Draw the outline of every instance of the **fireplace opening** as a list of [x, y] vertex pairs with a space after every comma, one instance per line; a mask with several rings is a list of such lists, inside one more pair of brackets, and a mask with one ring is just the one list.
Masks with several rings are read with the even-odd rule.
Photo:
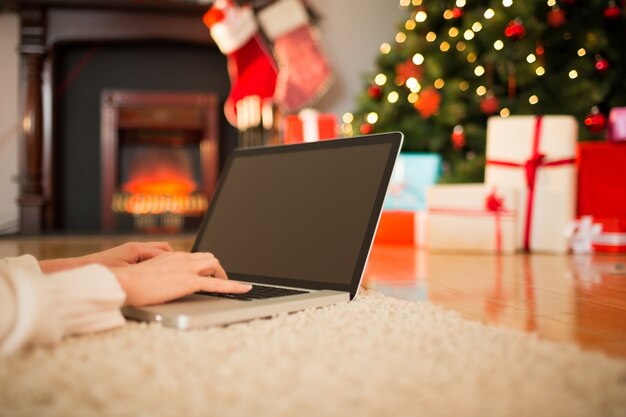
[[[135, 143], [132, 139], [126, 138], [122, 140], [119, 158], [119, 172], [120, 184], [113, 196], [110, 209], [116, 218], [115, 225], [118, 229], [146, 232], [178, 232], [185, 229], [196, 228], [201, 217], [208, 206], [208, 197], [202, 192], [201, 165], [199, 148], [200, 138], [191, 143], [176, 135], [166, 138], [161, 135], [143, 135], [140, 143]], [[154, 144], [148, 144], [151, 138]]]
[[218, 120], [217, 95], [210, 93], [180, 93], [146, 92], [104, 90], [102, 97], [102, 223], [105, 231], [162, 232], [177, 232], [196, 229], [205, 211], [216, 184], [219, 165]]

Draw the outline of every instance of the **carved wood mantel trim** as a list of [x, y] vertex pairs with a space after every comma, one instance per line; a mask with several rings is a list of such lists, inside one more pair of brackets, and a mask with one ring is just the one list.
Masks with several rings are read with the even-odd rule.
[[54, 91], [52, 87], [53, 48], [58, 42], [87, 41], [118, 41], [122, 42], [148, 40], [176, 41], [212, 45], [208, 30], [203, 26], [201, 17], [208, 6], [186, 0], [146, 0], [142, 1], [122, 0], [106, 1], [92, 0], [24, 0], [9, 2], [9, 8], [18, 12], [21, 22], [19, 51], [21, 64], [20, 97], [20, 185], [18, 202], [20, 215], [20, 229], [22, 233], [33, 234], [54, 229], [55, 208], [54, 193], [53, 146], [54, 140], [53, 115]]
[[21, 24], [20, 43], [19, 51], [21, 55], [21, 78], [20, 85], [21, 117], [20, 132], [21, 138], [20, 171], [20, 193], [19, 198], [21, 231], [25, 233], [39, 232], [42, 228], [42, 212], [45, 202], [42, 186], [43, 120], [42, 115], [42, 69], [47, 50], [45, 43], [45, 20], [43, 10], [36, 8], [25, 8], [20, 11]]

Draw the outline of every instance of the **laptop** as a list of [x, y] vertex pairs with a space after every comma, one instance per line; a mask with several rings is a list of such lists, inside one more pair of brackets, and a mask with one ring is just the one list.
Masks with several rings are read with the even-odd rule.
[[142, 307], [126, 307], [121, 310], [126, 317], [137, 320], [159, 322], [166, 326], [182, 329], [226, 324], [273, 316], [277, 314], [350, 301], [356, 296], [377, 227], [392, 171], [403, 141], [402, 132], [386, 133], [309, 143], [233, 150], [225, 165], [214, 195], [200, 226], [192, 251], [211, 252], [218, 258], [230, 279], [252, 284], [252, 291], [244, 294], [197, 293], [164, 304]]

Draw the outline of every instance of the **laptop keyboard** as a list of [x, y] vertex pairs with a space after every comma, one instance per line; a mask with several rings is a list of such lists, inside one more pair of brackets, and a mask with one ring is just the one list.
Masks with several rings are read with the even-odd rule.
[[258, 285], [253, 285], [251, 290], [249, 292], [240, 294], [226, 293], [199, 291], [195, 293], [197, 294], [245, 301], [249, 301], [272, 298], [309, 293], [307, 291]]

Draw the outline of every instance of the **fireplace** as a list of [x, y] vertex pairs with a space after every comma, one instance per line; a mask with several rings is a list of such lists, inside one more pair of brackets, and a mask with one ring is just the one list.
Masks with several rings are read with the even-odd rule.
[[[10, 3], [21, 16], [21, 39], [22, 77], [20, 87], [21, 124], [20, 189], [19, 199], [21, 231], [25, 233], [57, 232], [88, 232], [136, 230], [132, 220], [126, 219], [113, 209], [135, 204], [144, 208], [149, 200], [156, 204], [187, 204], [191, 207], [184, 216], [188, 220], [210, 200], [214, 181], [225, 158], [237, 144], [237, 131], [226, 122], [220, 109], [230, 89], [226, 60], [213, 43], [200, 18], [208, 6], [185, 0], [106, 1], [52, 0], [23, 0]], [[117, 129], [117, 161], [106, 155], [107, 146], [101, 144], [101, 98], [112, 91], [121, 92], [211, 95], [214, 133], [206, 133], [199, 127], [175, 129], [130, 129], [121, 124]], [[138, 155], [153, 154], [146, 159], [165, 159], [171, 161], [169, 169], [185, 175], [195, 184], [170, 200], [161, 193], [135, 192], [138, 182], [130, 177], [147, 168], [131, 168], [132, 160]], [[155, 224], [162, 227], [180, 225], [180, 218], [163, 216]], [[204, 162], [206, 148], [211, 148], [211, 163]], [[115, 182], [109, 190], [105, 180], [110, 174]], [[150, 229], [151, 219], [146, 217], [144, 230]]]
[[105, 90], [102, 94], [101, 115], [101, 154], [102, 224], [104, 231], [178, 232], [187, 229], [196, 229], [208, 205], [208, 199], [213, 193], [217, 179], [219, 163], [218, 120], [218, 99], [216, 94], [144, 92]]

